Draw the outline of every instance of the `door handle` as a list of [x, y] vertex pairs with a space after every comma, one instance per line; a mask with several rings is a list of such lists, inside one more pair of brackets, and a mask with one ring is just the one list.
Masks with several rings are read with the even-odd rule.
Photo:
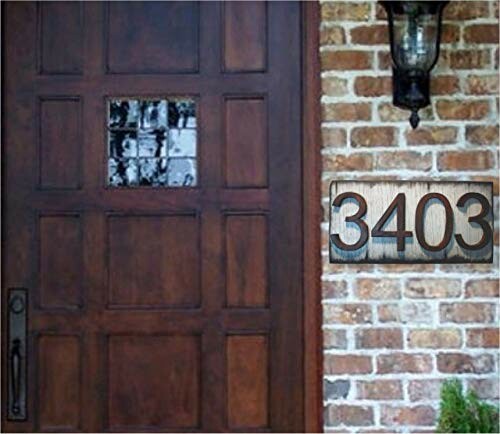
[[9, 359], [8, 368], [9, 387], [8, 396], [8, 409], [7, 414], [9, 420], [18, 421], [23, 421], [27, 419], [26, 398], [26, 370], [27, 348], [26, 344], [27, 298], [27, 293], [26, 289], [18, 288], [9, 290], [8, 301], [8, 327], [9, 340], [8, 355]]
[[11, 411], [13, 415], [19, 415], [20, 411], [20, 393], [21, 379], [20, 375], [21, 361], [21, 351], [20, 349], [21, 343], [20, 339], [17, 338], [13, 340], [12, 345], [10, 356], [11, 368], [11, 374], [12, 400]]

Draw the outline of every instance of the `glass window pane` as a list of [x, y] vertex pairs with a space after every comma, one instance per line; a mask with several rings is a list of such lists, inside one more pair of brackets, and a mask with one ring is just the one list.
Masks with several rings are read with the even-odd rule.
[[113, 98], [108, 102], [108, 185], [115, 187], [134, 187], [139, 186], [162, 187], [191, 187], [197, 185], [197, 166], [196, 162], [197, 152], [196, 111], [194, 99], [175, 97], [177, 98], [151, 98], [147, 99]]

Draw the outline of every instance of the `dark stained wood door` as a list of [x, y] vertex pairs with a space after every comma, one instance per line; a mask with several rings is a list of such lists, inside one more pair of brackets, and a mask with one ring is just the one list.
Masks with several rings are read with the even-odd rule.
[[[3, 431], [304, 431], [301, 122], [301, 5], [296, 2], [41, 2], [3, 3], [4, 46], [3, 115], [3, 306], [10, 288], [26, 288], [29, 299], [27, 344], [21, 351], [27, 362], [27, 419], [23, 421], [8, 420], [9, 378], [7, 316], [3, 314]], [[144, 125], [155, 128], [154, 133], [142, 131]]]

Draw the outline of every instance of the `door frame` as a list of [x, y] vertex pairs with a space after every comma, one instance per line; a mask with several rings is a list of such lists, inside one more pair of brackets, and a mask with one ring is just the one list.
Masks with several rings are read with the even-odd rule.
[[304, 411], [306, 432], [323, 432], [323, 393], [322, 386], [323, 368], [321, 286], [320, 281], [322, 264], [321, 257], [321, 190], [320, 175], [321, 171], [320, 98], [320, 81], [319, 38], [320, 12], [319, 1], [302, 1], [302, 99], [303, 103], [302, 156], [303, 246], [304, 356]]

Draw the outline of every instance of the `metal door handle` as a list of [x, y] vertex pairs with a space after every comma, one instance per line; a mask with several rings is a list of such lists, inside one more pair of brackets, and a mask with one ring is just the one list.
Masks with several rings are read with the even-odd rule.
[[8, 301], [8, 359], [8, 383], [10, 387], [8, 388], [7, 413], [9, 420], [18, 421], [24, 421], [27, 417], [27, 398], [26, 400], [27, 389], [26, 366], [28, 353], [26, 344], [27, 316], [27, 290], [22, 288], [14, 288], [9, 290]]
[[14, 415], [19, 415], [20, 411], [20, 397], [21, 379], [20, 375], [21, 365], [21, 343], [20, 339], [15, 338], [13, 341], [10, 355], [12, 388], [12, 401], [11, 410]]

